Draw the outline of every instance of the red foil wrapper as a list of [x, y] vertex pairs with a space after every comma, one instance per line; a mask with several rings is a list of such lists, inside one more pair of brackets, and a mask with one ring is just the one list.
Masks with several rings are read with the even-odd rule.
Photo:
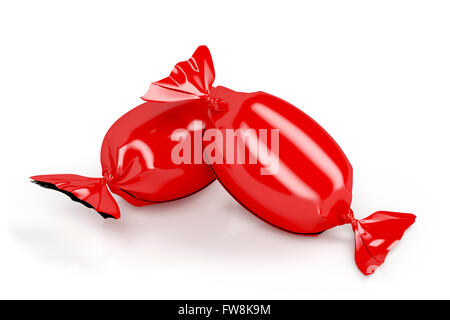
[[[414, 214], [379, 211], [362, 220], [356, 220], [350, 207], [352, 198], [352, 166], [339, 146], [319, 124], [299, 109], [283, 100], [264, 92], [245, 93], [233, 91], [224, 87], [212, 87], [215, 73], [208, 47], [200, 46], [190, 60], [181, 62], [176, 65], [169, 77], [152, 84], [143, 98], [148, 101], [174, 101], [197, 98], [208, 110], [207, 128], [216, 128], [210, 139], [221, 140], [221, 146], [210, 152], [205, 147], [205, 153], [217, 178], [227, 191], [246, 209], [264, 221], [282, 230], [298, 234], [315, 235], [341, 224], [351, 224], [355, 235], [355, 258], [358, 268], [366, 275], [373, 273], [384, 261], [389, 251], [401, 238], [406, 229], [416, 221]], [[222, 142], [231, 128], [236, 143], [230, 145]], [[240, 147], [245, 157], [239, 161], [235, 160]], [[262, 139], [261, 134], [276, 136], [275, 143], [270, 139]]]
[[120, 218], [120, 210], [110, 191], [122, 197], [130, 203], [136, 206], [142, 206], [179, 199], [190, 195], [202, 189], [214, 181], [215, 177], [211, 169], [206, 163], [178, 164], [173, 162], [171, 158], [172, 151], [178, 142], [172, 139], [173, 131], [184, 127], [192, 143], [192, 154], [202, 154], [201, 138], [207, 119], [207, 110], [194, 101], [183, 101], [166, 103], [156, 102], [147, 102], [133, 109], [124, 115], [113, 124], [104, 138], [101, 150], [102, 178], [92, 178], [69, 174], [40, 175], [31, 177], [38, 185], [60, 191], [68, 195], [74, 200], [94, 209], [105, 218]]
[[[200, 46], [189, 60], [178, 63], [168, 77], [152, 84], [143, 98], [147, 102], [126, 114], [113, 125], [105, 137], [101, 153], [103, 178], [89, 178], [72, 175], [52, 175], [31, 177], [36, 183], [68, 194], [73, 199], [95, 209], [105, 217], [120, 217], [119, 209], [109, 190], [121, 196], [134, 205], [146, 205], [185, 197], [207, 186], [216, 177], [235, 200], [260, 219], [282, 230], [296, 234], [314, 236], [338, 225], [351, 224], [355, 235], [355, 258], [358, 268], [366, 275], [373, 273], [384, 261], [388, 253], [415, 219], [414, 214], [379, 211], [362, 220], [356, 220], [350, 207], [352, 196], [352, 167], [340, 147], [324, 129], [305, 113], [283, 100], [263, 92], [245, 93], [233, 91], [224, 87], [212, 87], [215, 75], [212, 59], [208, 47]], [[180, 140], [190, 139], [189, 153], [195, 160], [185, 162], [174, 161], [173, 151], [179, 146], [172, 135], [182, 127], [186, 136]]]

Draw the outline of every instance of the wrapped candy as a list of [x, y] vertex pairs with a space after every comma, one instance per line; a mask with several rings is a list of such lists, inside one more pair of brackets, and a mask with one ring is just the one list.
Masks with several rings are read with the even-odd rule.
[[236, 92], [224, 87], [213, 87], [214, 69], [209, 51], [206, 46], [200, 46], [190, 60], [181, 62], [176, 65], [169, 77], [152, 84], [143, 99], [149, 101], [195, 101], [207, 109], [209, 114], [203, 140], [212, 142], [204, 148], [205, 159], [209, 162], [218, 180], [233, 197], [250, 212], [266, 222], [282, 230], [298, 234], [315, 235], [341, 224], [351, 224], [355, 235], [355, 258], [358, 268], [367, 276], [383, 263], [389, 251], [401, 238], [404, 232], [415, 220], [414, 214], [379, 211], [362, 220], [356, 220], [350, 207], [352, 196], [352, 167], [340, 147], [320, 125], [296, 107], [278, 98], [263, 92], [246, 93]]
[[[172, 158], [172, 152], [180, 139], [193, 141], [191, 150], [192, 154], [202, 154], [202, 145], [197, 136], [201, 137], [207, 120], [207, 110], [194, 101], [169, 102], [171, 103], [149, 102], [143, 103], [130, 111], [117, 120], [109, 130], [104, 138], [101, 150], [102, 178], [92, 178], [69, 174], [40, 175], [31, 177], [35, 183], [44, 187], [58, 190], [70, 196], [72, 200], [82, 203], [88, 207], [93, 208], [105, 218], [120, 218], [120, 212], [117, 204], [110, 192], [117, 194], [135, 206], [142, 206], [179, 199], [192, 194], [202, 189], [215, 180], [214, 174], [206, 163], [173, 163]], [[184, 127], [185, 136], [181, 137], [173, 137], [173, 131]]]

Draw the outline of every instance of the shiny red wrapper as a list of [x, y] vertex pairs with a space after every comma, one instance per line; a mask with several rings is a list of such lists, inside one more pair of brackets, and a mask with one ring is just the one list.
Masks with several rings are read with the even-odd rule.
[[[202, 189], [215, 180], [215, 176], [210, 168], [206, 163], [194, 164], [174, 163], [171, 159], [171, 152], [178, 142], [172, 140], [172, 132], [180, 128], [185, 128], [193, 142], [200, 140], [195, 138], [201, 135], [207, 119], [207, 112], [200, 104], [191, 101], [165, 103], [157, 102], [147, 102], [131, 110], [115, 122], [104, 137], [101, 150], [102, 178], [92, 178], [69, 174], [40, 175], [31, 177], [38, 185], [60, 191], [68, 195], [74, 200], [94, 209], [105, 218], [120, 218], [119, 208], [110, 191], [120, 196], [133, 205], [142, 206], [179, 199], [190, 195]], [[192, 144], [192, 153], [202, 153], [201, 139], [199, 144]]]
[[[210, 140], [220, 140], [227, 136], [227, 130], [233, 129], [234, 138], [237, 143], [231, 144], [232, 161], [227, 161], [230, 153], [227, 143], [221, 142], [221, 148], [205, 149], [205, 153], [217, 178], [231, 196], [249, 211], [266, 222], [278, 228], [292, 233], [308, 235], [317, 235], [326, 230], [342, 224], [351, 224], [355, 235], [355, 258], [358, 268], [366, 275], [373, 273], [384, 261], [389, 251], [401, 238], [406, 229], [415, 222], [415, 214], [379, 211], [362, 220], [355, 219], [350, 205], [352, 198], [352, 167], [342, 150], [329, 134], [315, 121], [296, 107], [283, 100], [264, 92], [245, 93], [233, 91], [224, 87], [211, 87], [215, 75], [211, 56], [206, 46], [200, 46], [190, 60], [181, 62], [176, 65], [169, 77], [152, 84], [143, 98], [148, 101], [173, 101], [197, 99], [208, 108], [208, 116], [207, 128], [216, 128], [216, 133], [210, 135]], [[270, 132], [275, 132], [278, 139], [276, 149], [271, 139], [260, 139], [259, 132]], [[242, 161], [236, 161], [237, 149], [239, 145], [244, 149]], [[275, 165], [267, 159], [275, 159]], [[250, 157], [254, 158], [251, 164]]]
[[[351, 224], [355, 235], [355, 258], [358, 268], [366, 275], [373, 273], [384, 261], [388, 253], [415, 219], [414, 214], [379, 211], [362, 220], [355, 219], [351, 208], [352, 192], [352, 168], [344, 153], [328, 133], [310, 117], [294, 106], [281, 99], [263, 92], [246, 93], [233, 91], [224, 87], [212, 87], [215, 75], [211, 54], [206, 46], [200, 46], [189, 60], [178, 63], [168, 77], [152, 84], [142, 99], [149, 101], [128, 112], [114, 124], [105, 136], [101, 153], [103, 178], [89, 178], [72, 175], [52, 175], [31, 177], [36, 183], [65, 193], [73, 199], [93, 208], [105, 217], [120, 217], [119, 208], [108, 190], [119, 195], [134, 205], [144, 205], [173, 200], [187, 196], [207, 186], [216, 177], [235, 200], [260, 219], [284, 231], [304, 235], [314, 236], [338, 225]], [[180, 141], [173, 141], [173, 133], [183, 127], [190, 142], [190, 154], [204, 153], [201, 161], [174, 163], [173, 153]]]

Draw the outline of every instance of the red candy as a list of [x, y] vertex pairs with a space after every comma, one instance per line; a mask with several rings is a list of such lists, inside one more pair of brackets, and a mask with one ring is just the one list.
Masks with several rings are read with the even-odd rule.
[[[120, 211], [108, 188], [135, 206], [141, 206], [179, 199], [195, 193], [214, 181], [214, 175], [207, 164], [175, 164], [171, 159], [172, 148], [177, 145], [177, 141], [172, 141], [171, 135], [174, 130], [181, 128], [185, 128], [195, 142], [195, 135], [202, 135], [202, 130], [207, 118], [206, 109], [192, 101], [184, 101], [168, 103], [147, 102], [131, 110], [114, 123], [105, 136], [101, 150], [102, 178], [91, 178], [74, 175], [43, 175], [30, 177], [40, 185], [66, 193], [74, 200], [94, 209], [106, 218], [110, 217], [120, 218]], [[192, 144], [193, 152], [195, 148], [200, 148], [201, 153], [201, 145]]]
[[[350, 207], [352, 196], [352, 167], [340, 147], [323, 128], [307, 115], [292, 105], [276, 97], [263, 92], [247, 93], [236, 92], [224, 87], [211, 88], [211, 75], [205, 74], [206, 82], [202, 82], [197, 66], [206, 66], [203, 70], [213, 70], [211, 55], [206, 47], [199, 47], [190, 61], [178, 63], [170, 77], [153, 84], [143, 99], [158, 101], [172, 101], [194, 95], [205, 101], [209, 109], [209, 119], [207, 127], [217, 129], [210, 134], [212, 140], [219, 141], [213, 151], [205, 152], [217, 178], [229, 193], [249, 211], [268, 223], [285, 231], [301, 234], [316, 235], [335, 226], [350, 223], [355, 233], [355, 257], [357, 265], [364, 274], [370, 274], [383, 263], [387, 254], [394, 244], [400, 240], [404, 232], [416, 220], [413, 214], [379, 211], [365, 219], [356, 220]], [[235, 136], [226, 141], [227, 131]]]
[[177, 199], [193, 193], [208, 185], [216, 177], [228, 192], [250, 212], [266, 222], [282, 230], [302, 235], [315, 235], [342, 224], [351, 224], [355, 235], [355, 258], [358, 268], [366, 275], [373, 273], [384, 261], [389, 251], [402, 237], [404, 232], [415, 220], [414, 214], [379, 211], [362, 220], [355, 219], [351, 207], [353, 174], [351, 165], [340, 147], [322, 127], [299, 109], [281, 99], [263, 92], [245, 93], [233, 91], [224, 87], [211, 87], [215, 76], [212, 58], [206, 46], [200, 46], [189, 61], [179, 62], [168, 77], [152, 84], [143, 99], [149, 101], [127, 113], [114, 124], [105, 136], [101, 153], [103, 178], [88, 178], [71, 175], [32, 176], [38, 184], [64, 192], [74, 200], [94, 208], [104, 216], [120, 217], [119, 210], [107, 187], [134, 205], [144, 205]]

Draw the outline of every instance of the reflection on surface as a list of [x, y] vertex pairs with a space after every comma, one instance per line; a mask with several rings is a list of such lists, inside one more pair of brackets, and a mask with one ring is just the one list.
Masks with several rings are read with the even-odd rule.
[[303, 154], [313, 161], [324, 174], [329, 177], [333, 185], [333, 190], [341, 188], [344, 184], [344, 180], [341, 172], [335, 163], [320, 147], [317, 143], [290, 121], [270, 108], [260, 103], [254, 103], [251, 108], [258, 115], [272, 126], [280, 129], [280, 133], [290, 140]]
[[130, 150], [134, 150], [139, 152], [141, 156], [144, 161], [146, 169], [154, 169], [154, 157], [153, 153], [148, 145], [144, 142], [140, 140], [136, 139], [121, 147], [118, 152], [118, 161], [117, 168], [119, 172], [123, 170], [123, 165], [126, 152]]
[[[318, 194], [297, 175], [285, 164], [278, 158], [277, 158], [278, 166], [278, 170], [271, 172], [274, 178], [275, 178], [292, 193], [304, 198], [314, 199], [318, 199]], [[264, 164], [274, 162], [273, 157], [277, 157], [273, 152], [269, 150], [266, 144], [253, 133], [246, 136], [249, 139], [244, 139], [246, 145], [252, 155], [258, 158], [259, 163]], [[244, 129], [249, 129], [248, 125], [244, 121], [240, 127]], [[268, 155], [269, 153], [273, 159], [265, 158], [264, 155]], [[274, 170], [273, 166], [269, 166], [267, 170]], [[263, 152], [258, 152], [258, 150], [266, 150]], [[251, 133], [250, 129], [246, 131]]]

